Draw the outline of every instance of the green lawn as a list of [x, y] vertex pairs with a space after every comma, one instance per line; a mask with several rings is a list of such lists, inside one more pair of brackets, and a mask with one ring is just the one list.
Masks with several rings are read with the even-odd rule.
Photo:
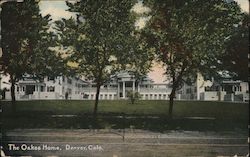
[[[128, 100], [115, 100], [113, 101], [100, 101], [98, 111], [99, 115], [98, 123], [100, 128], [128, 128], [132, 127], [140, 129], [145, 129], [161, 131], [172, 129], [197, 130], [205, 130], [210, 129], [215, 130], [227, 129], [225, 130], [240, 129], [244, 130], [247, 126], [249, 114], [248, 103], [212, 102], [188, 101], [176, 101], [174, 105], [174, 119], [170, 121], [167, 117], [168, 109], [168, 101], [150, 100], [152, 101], [139, 101], [135, 104], [131, 104]], [[10, 129], [17, 128], [89, 128], [92, 124], [91, 114], [93, 109], [94, 101], [50, 100], [52, 101], [21, 101], [17, 102], [17, 113], [11, 115], [11, 103], [6, 101], [2, 102], [3, 116], [3, 126]], [[188, 119], [185, 117], [212, 117], [217, 120], [196, 120]], [[50, 115], [78, 115], [75, 117], [54, 117]], [[116, 116], [122, 115], [124, 112], [125, 120]], [[157, 118], [150, 117], [152, 116]]]
[[[174, 108], [174, 117], [190, 117], [196, 116], [213, 117], [225, 119], [229, 118], [230, 119], [238, 118], [242, 119], [248, 118], [248, 104], [246, 103], [215, 102], [186, 101], [185, 101], [175, 101]], [[94, 101], [74, 101], [54, 100], [48, 101], [21, 101], [17, 102], [17, 112], [21, 113], [32, 114], [38, 112], [44, 114], [77, 114], [92, 113]], [[129, 101], [123, 100], [115, 100], [113, 101], [100, 101], [98, 111], [100, 113], [124, 113], [130, 115], [167, 115], [168, 111], [168, 101], [162, 101], [156, 100], [148, 101], [139, 101], [135, 104], [131, 104]], [[2, 107], [4, 115], [9, 114], [11, 110], [10, 111], [11, 103], [9, 102], [1, 102], [3, 103]]]

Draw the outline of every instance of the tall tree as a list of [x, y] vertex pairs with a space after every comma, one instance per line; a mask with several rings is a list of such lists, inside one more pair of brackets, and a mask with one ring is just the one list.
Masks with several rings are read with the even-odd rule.
[[136, 2], [135, 0], [123, 0], [119, 1], [113, 0], [99, 0], [95, 1], [83, 0], [74, 4], [66, 2], [70, 11], [76, 13], [77, 19], [72, 18], [68, 20], [64, 19], [56, 22], [56, 28], [60, 34], [61, 43], [65, 49], [70, 51], [68, 54], [71, 61], [75, 63], [77, 72], [96, 83], [96, 94], [93, 115], [96, 118], [98, 107], [100, 88], [103, 84], [109, 80], [111, 75], [115, 74], [119, 70], [128, 68], [138, 73], [145, 73], [146, 69], [150, 66], [150, 61], [140, 58], [148, 58], [147, 52], [143, 50], [143, 45], [138, 44], [139, 42], [139, 38], [135, 33], [135, 17], [131, 10]]
[[15, 111], [15, 86], [16, 82], [20, 80], [26, 73], [36, 78], [40, 78], [45, 75], [55, 75], [59, 69], [55, 70], [54, 67], [63, 67], [63, 61], [60, 60], [61, 57], [54, 52], [51, 47], [55, 46], [55, 41], [56, 37], [53, 33], [48, 31], [49, 27], [50, 16], [49, 15], [42, 17], [40, 13], [38, 2], [37, 0], [26, 0], [22, 3], [12, 2], [7, 2], [2, 4], [1, 19], [1, 34], [2, 36], [1, 45], [3, 52], [0, 62], [2, 66], [1, 72], [10, 75], [11, 91], [12, 102], [13, 106], [13, 110]]
[[241, 22], [236, 27], [229, 42], [228, 42], [226, 51], [225, 55], [221, 56], [220, 62], [219, 63], [221, 67], [221, 69], [225, 71], [226, 70], [230, 76], [234, 79], [245, 81], [248, 81], [249, 73], [246, 71], [250, 70], [248, 69], [249, 59], [248, 57], [249, 53], [249, 30], [248, 26], [249, 20], [249, 14], [245, 13], [244, 17], [243, 17]]
[[183, 82], [195, 76], [199, 72], [203, 74], [217, 75], [218, 66], [213, 64], [219, 61], [219, 57], [225, 54], [226, 44], [231, 37], [236, 24], [238, 24], [242, 16], [240, 9], [236, 2], [228, 3], [222, 0], [217, 1], [195, 0], [169, 0], [165, 1], [159, 0], [149, 0], [144, 3], [151, 8], [151, 17], [143, 34], [148, 44], [155, 49], [156, 54], [159, 61], [164, 63], [166, 67], [166, 74], [171, 78], [172, 86], [172, 90], [170, 95], [169, 108], [169, 116], [172, 117], [173, 107], [176, 91], [182, 86]]

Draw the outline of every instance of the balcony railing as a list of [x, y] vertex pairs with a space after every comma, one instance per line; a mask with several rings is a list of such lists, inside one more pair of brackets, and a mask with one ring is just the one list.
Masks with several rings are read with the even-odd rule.
[[171, 89], [163, 88], [140, 88], [140, 93], [170, 93], [171, 91]]
[[[170, 93], [171, 91], [171, 89], [163, 88], [140, 88], [139, 91], [139, 93]], [[101, 87], [100, 92], [110, 93], [108, 92], [118, 92], [118, 88], [102, 88]], [[84, 88], [83, 91], [86, 92], [92, 93], [96, 92], [96, 88], [94, 87], [90, 88]], [[127, 91], [131, 91], [134, 89], [130, 87], [126, 87], [125, 91], [126, 90]], [[123, 91], [121, 87], [120, 90], [121, 93]], [[136, 89], [135, 87], [135, 91], [138, 91], [137, 87]]]

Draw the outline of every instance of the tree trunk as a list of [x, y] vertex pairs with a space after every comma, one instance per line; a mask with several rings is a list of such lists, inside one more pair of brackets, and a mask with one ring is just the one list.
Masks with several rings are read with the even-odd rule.
[[172, 118], [173, 114], [173, 108], [175, 95], [176, 89], [175, 85], [173, 85], [173, 88], [170, 95], [169, 106], [169, 113], [168, 113], [170, 118]]
[[12, 101], [11, 99], [12, 105], [12, 111], [15, 112], [16, 112], [16, 105], [15, 90], [15, 78], [14, 80], [13, 76], [9, 77], [11, 78], [11, 97]]
[[172, 90], [170, 95], [169, 106], [169, 116], [172, 120], [173, 112], [174, 99], [176, 95], [176, 91], [178, 87], [182, 77], [185, 67], [183, 67], [181, 71], [177, 77], [176, 76], [175, 78], [176, 74], [173, 74], [173, 85]]
[[97, 82], [97, 87], [95, 101], [94, 109], [93, 114], [94, 119], [96, 119], [98, 107], [99, 99], [100, 88], [100, 84], [98, 83]]

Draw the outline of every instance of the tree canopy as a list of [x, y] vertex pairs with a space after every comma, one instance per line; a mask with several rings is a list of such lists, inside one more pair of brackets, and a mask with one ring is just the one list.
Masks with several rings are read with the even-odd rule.
[[248, 71], [249, 57], [248, 59], [249, 51], [249, 27], [248, 29], [249, 14], [245, 14], [241, 21], [237, 26], [234, 31], [227, 45], [226, 51], [225, 55], [221, 56], [219, 64], [220, 64], [222, 70], [227, 71], [229, 76], [233, 79], [237, 80], [248, 81]]
[[1, 41], [1, 45], [3, 52], [0, 62], [2, 66], [1, 72], [10, 75], [11, 89], [12, 100], [15, 101], [14, 86], [16, 82], [22, 78], [24, 74], [28, 74], [36, 78], [41, 78], [44, 76], [51, 76], [60, 75], [65, 65], [63, 60], [61, 60], [61, 56], [55, 52], [50, 48], [56, 46], [56, 37], [54, 33], [48, 31], [50, 26], [49, 23], [50, 19], [50, 15], [43, 17], [41, 16], [37, 0], [26, 0], [22, 3], [12, 2], [7, 2], [2, 4], [1, 19], [1, 33], [2, 37]]
[[138, 74], [146, 73], [149, 66], [151, 65], [148, 53], [147, 51], [143, 51], [143, 44], [140, 44], [140, 39], [135, 32], [135, 17], [131, 9], [137, 1], [131, 0], [123, 0], [119, 1], [111, 0], [104, 1], [100, 0], [94, 1], [85, 1], [81, 1], [73, 4], [68, 2], [66, 3], [69, 7], [69, 11], [76, 13], [77, 19], [72, 18], [68, 20], [64, 19], [56, 22], [56, 28], [60, 35], [61, 43], [63, 47], [69, 51], [68, 56], [72, 62], [76, 64], [76, 72], [95, 82], [97, 87], [94, 114], [95, 116], [97, 112], [98, 99], [100, 90], [100, 86], [109, 80], [110, 76], [123, 69], [128, 69]]
[[242, 15], [239, 7], [236, 2], [227, 3], [226, 1], [186, 0], [188, 1], [177, 0], [166, 0], [168, 1], [156, 0], [153, 1], [149, 0], [144, 2], [151, 10], [150, 15], [152, 16], [143, 32], [144, 38], [151, 48], [153, 47], [158, 60], [164, 63], [166, 70], [166, 75], [170, 77], [172, 82], [172, 91], [170, 95], [170, 104], [169, 113], [171, 117], [172, 115], [173, 102], [177, 89], [186, 81], [195, 76], [199, 72], [204, 75], [217, 76], [219, 67], [216, 64], [221, 56], [225, 55], [226, 51], [226, 45], [231, 38], [236, 25], [241, 21]]

